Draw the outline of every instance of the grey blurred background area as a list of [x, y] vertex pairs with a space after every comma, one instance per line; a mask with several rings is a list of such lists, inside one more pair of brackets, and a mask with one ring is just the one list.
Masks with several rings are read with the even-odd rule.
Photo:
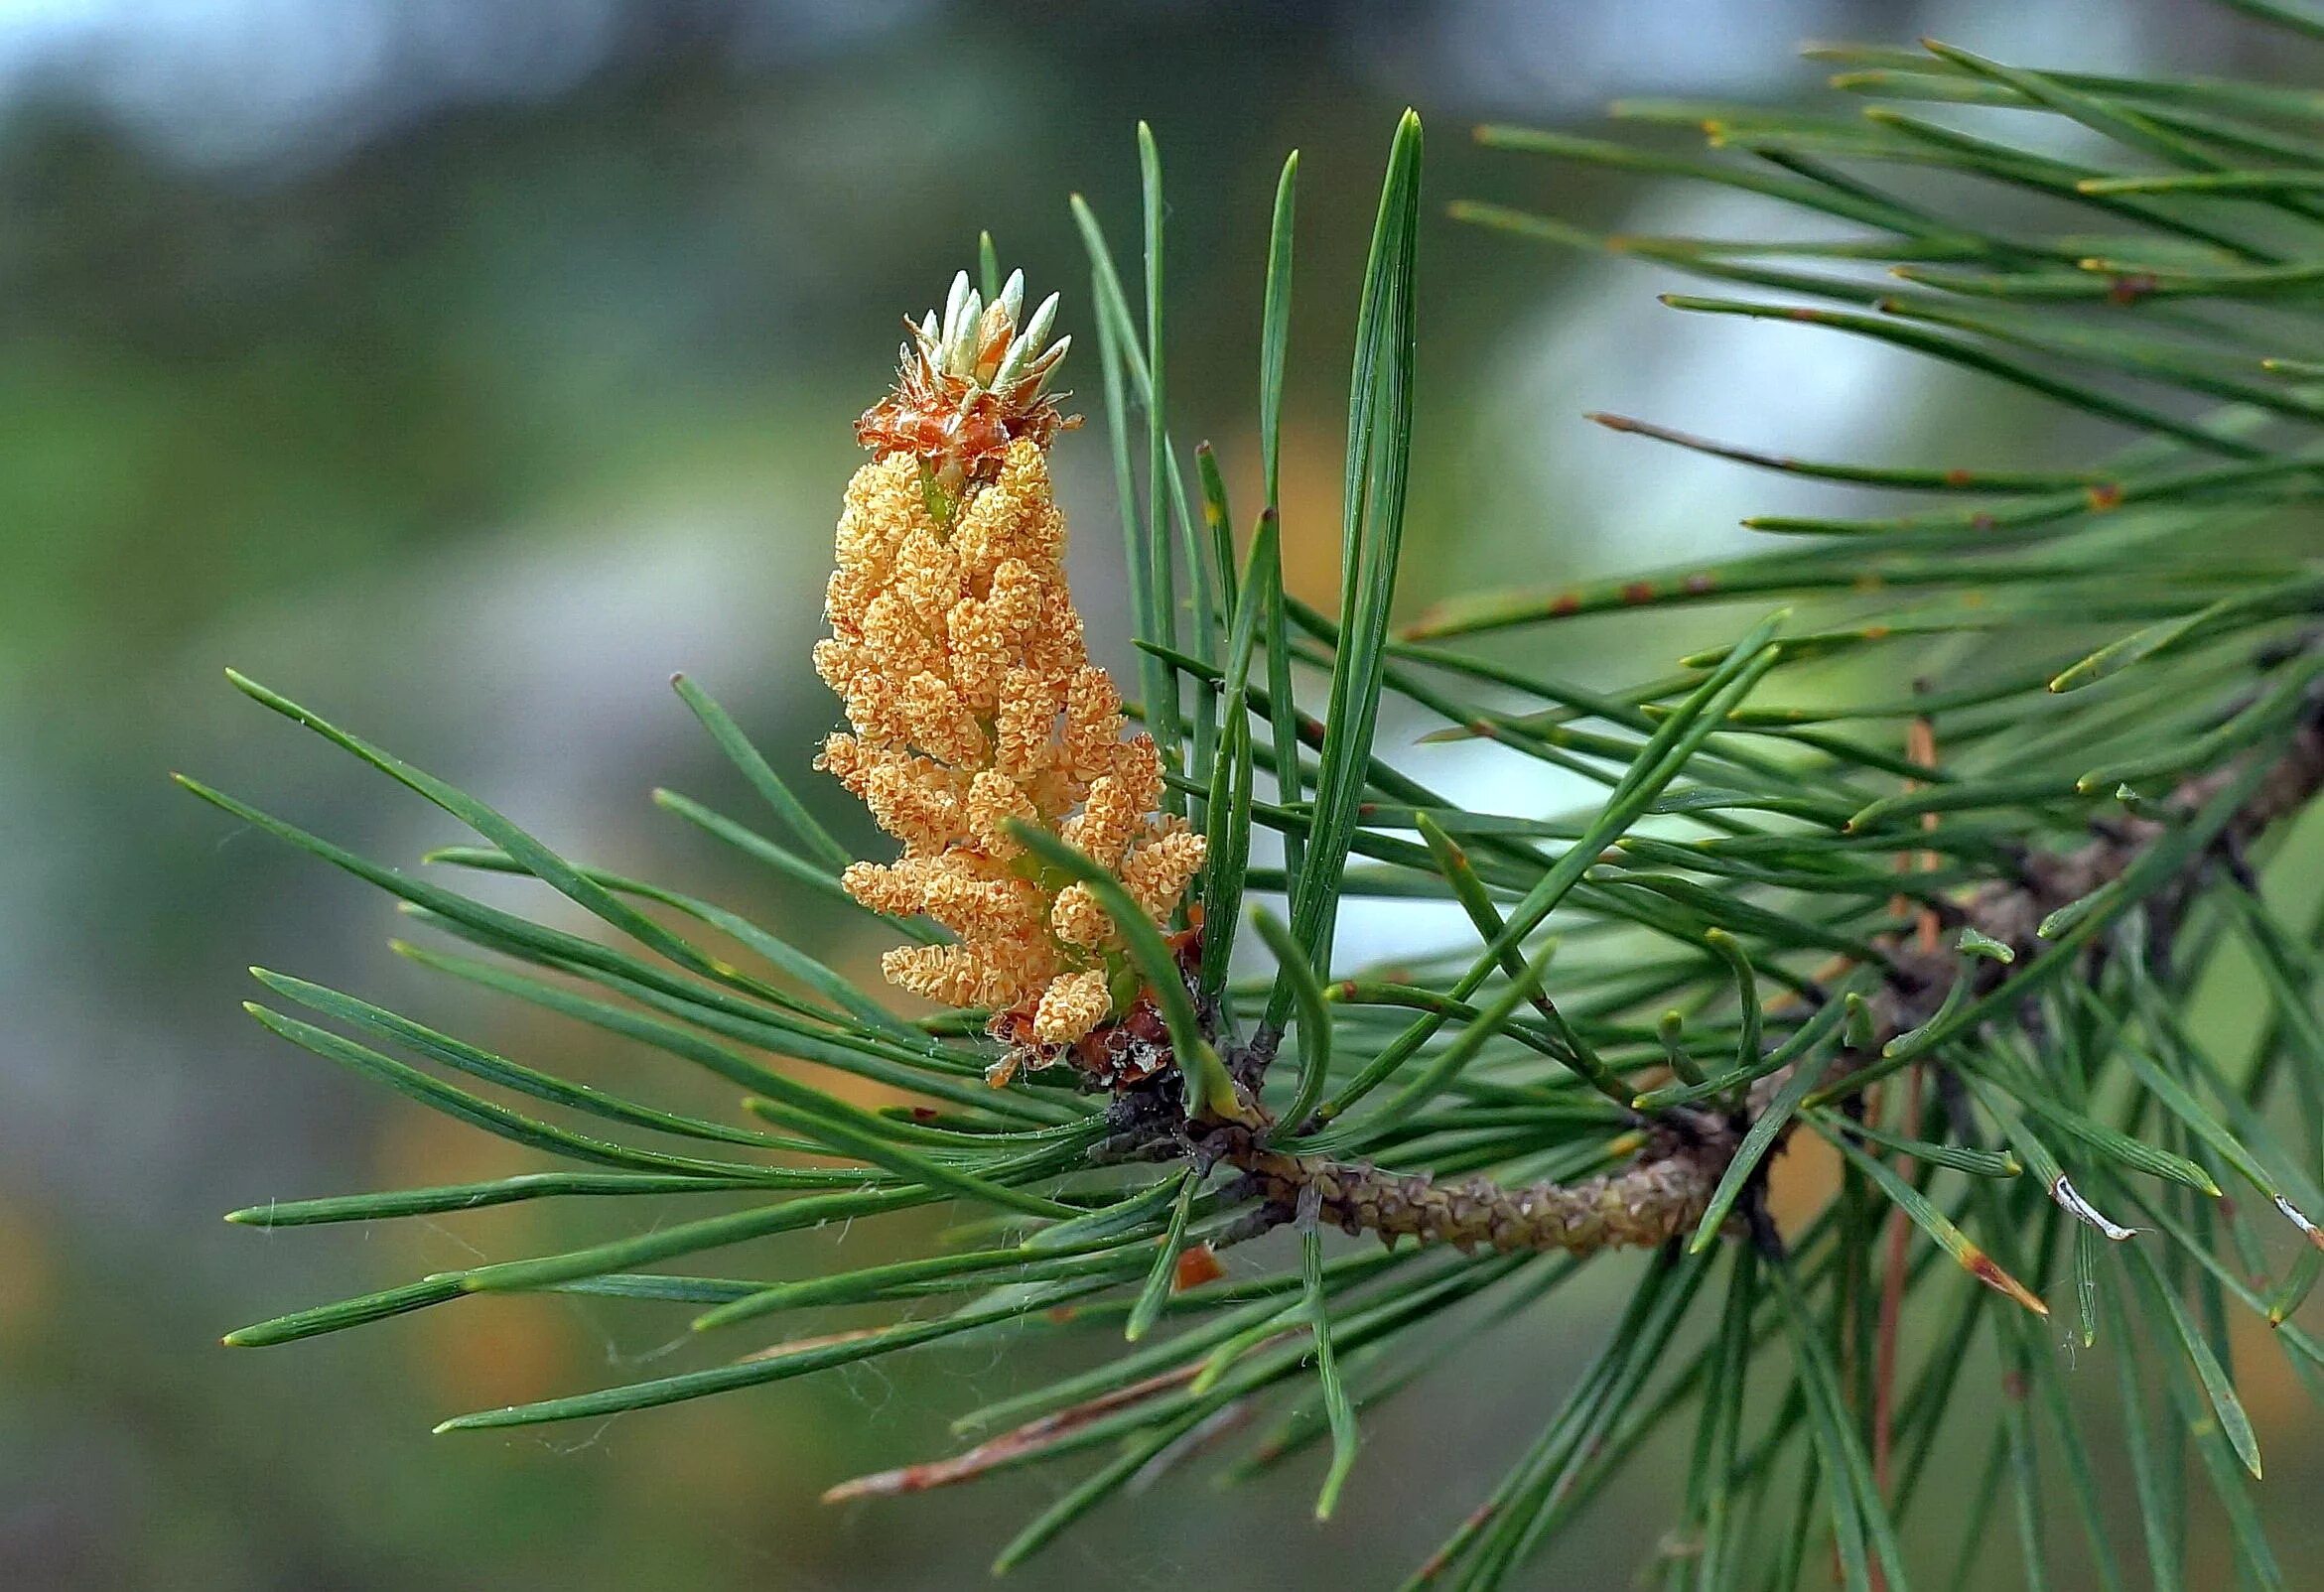
[[[0, 6], [0, 1581], [29, 1588], [939, 1588], [979, 1583], [992, 1550], [1071, 1478], [1036, 1470], [924, 1501], [826, 1511], [820, 1489], [860, 1470], [946, 1450], [952, 1414], [1105, 1349], [1065, 1335], [848, 1373], [570, 1430], [430, 1437], [443, 1415], [691, 1364], [681, 1314], [559, 1296], [482, 1299], [277, 1351], [223, 1351], [222, 1330], [315, 1301], [610, 1231], [606, 1213], [541, 1209], [270, 1236], [218, 1222], [236, 1205], [521, 1170], [526, 1158], [265, 1037], [237, 1011], [254, 962], [357, 992], [546, 1066], [719, 1109], [647, 1061], [439, 987], [385, 949], [399, 923], [384, 898], [171, 789], [180, 767], [400, 867], [459, 836], [446, 818], [236, 695], [219, 671], [241, 668], [492, 802], [572, 855], [716, 896], [870, 976], [879, 946], [653, 808], [657, 784], [740, 810], [747, 796], [666, 687], [676, 668], [700, 678], [853, 837], [870, 837], [805, 767], [835, 712], [807, 666], [855, 417], [889, 378], [901, 315], [935, 301], [984, 228], [1086, 334], [1087, 277], [1065, 199], [1086, 194], [1124, 251], [1136, 247], [1135, 119], [1153, 122], [1169, 181], [1169, 349], [1180, 439], [1213, 439], [1246, 510], [1255, 502], [1256, 332], [1268, 210], [1283, 153], [1305, 152], [1286, 469], [1291, 583], [1311, 598], [1335, 593], [1338, 456], [1354, 293], [1389, 130], [1409, 102], [1430, 126], [1421, 400], [1406, 600], [1739, 547], [1738, 515], [1792, 506], [1798, 490], [1588, 428], [1595, 407], [1801, 453], [2012, 463], [2051, 443], [1992, 393], [1847, 342], [1676, 317], [1652, 302], [1668, 278], [1454, 227], [1440, 202], [1462, 195], [1562, 208], [1599, 224], [1689, 232], [1767, 221], [1713, 189], [1632, 185], [1475, 150], [1467, 130], [1488, 118], [1585, 128], [1622, 93], [1796, 99], [1822, 91], [1800, 39], [1944, 37], [2013, 61], [2104, 69], [2286, 70], [2274, 41], [2191, 4], [1658, 0], [1652, 4], [865, 0], [20, 0]], [[1306, 1520], [1307, 1472], [1231, 1496], [1173, 1477], [1111, 1507], [1019, 1578], [1025, 1587], [1373, 1585], [1429, 1550], [1521, 1449], [1604, 1321], [1587, 1295], [1480, 1343], [1467, 1366], [1366, 1423], [1369, 1453], [1330, 1531]], [[1096, 427], [1059, 446], [1080, 600], [1119, 664], [1121, 536]], [[1570, 1550], [1575, 1585], [1618, 1585], [1665, 1517], [1665, 1455], [1632, 1471]], [[717, 1262], [780, 1275], [911, 1250], [940, 1224], [794, 1237]], [[1542, 808], [1557, 794], [1443, 750], [1432, 774], [1478, 800]], [[2318, 1445], [2299, 1399], [2254, 1405], [2295, 1498]], [[1639, 663], [1580, 631], [1541, 655], [1614, 679]]]

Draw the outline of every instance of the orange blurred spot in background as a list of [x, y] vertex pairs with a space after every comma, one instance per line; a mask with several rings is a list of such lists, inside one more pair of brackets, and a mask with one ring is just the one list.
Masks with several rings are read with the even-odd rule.
[[0, 1277], [6, 1280], [0, 1287], [0, 1356], [17, 1349], [29, 1340], [45, 1318], [56, 1295], [54, 1257], [30, 1213], [21, 1202], [0, 1201]]
[[1768, 1170], [1768, 1208], [1781, 1233], [1789, 1241], [1835, 1197], [1840, 1186], [1841, 1160], [1839, 1152], [1817, 1134], [1804, 1131], [1793, 1132], [1782, 1152], [1774, 1157]]
[[[1280, 491], [1284, 528], [1281, 545], [1286, 591], [1296, 598], [1328, 611], [1337, 610], [1339, 596], [1340, 501], [1344, 459], [1344, 440], [1327, 430], [1302, 425], [1286, 416], [1281, 456]], [[1221, 455], [1221, 467], [1227, 479], [1230, 504], [1238, 519], [1234, 531], [1238, 550], [1245, 549], [1265, 500], [1261, 459], [1255, 433], [1248, 445]]]

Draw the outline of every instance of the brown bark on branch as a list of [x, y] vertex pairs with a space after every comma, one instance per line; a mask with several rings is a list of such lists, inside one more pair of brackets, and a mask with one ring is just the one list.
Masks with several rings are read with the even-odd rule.
[[1318, 1217], [1351, 1233], [1372, 1232], [1389, 1241], [1405, 1235], [1466, 1251], [1482, 1247], [1504, 1253], [1559, 1251], [1584, 1256], [1604, 1248], [1657, 1246], [1693, 1230], [1734, 1149], [1735, 1135], [1716, 1123], [1707, 1133], [1691, 1134], [1658, 1125], [1636, 1160], [1620, 1171], [1571, 1183], [1543, 1182], [1512, 1189], [1480, 1177], [1437, 1183], [1429, 1174], [1402, 1174], [1314, 1155], [1299, 1156], [1268, 1147], [1247, 1128], [1229, 1125], [1201, 1140], [1202, 1147], [1249, 1174], [1268, 1208], [1291, 1216], [1305, 1197]]

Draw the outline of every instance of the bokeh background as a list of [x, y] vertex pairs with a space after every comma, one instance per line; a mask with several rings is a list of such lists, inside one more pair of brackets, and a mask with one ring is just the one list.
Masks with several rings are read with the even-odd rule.
[[[368, 994], [519, 1054], [613, 1081], [625, 1057], [431, 985], [383, 947], [396, 922], [383, 899], [172, 791], [180, 766], [398, 864], [455, 836], [445, 819], [243, 700], [219, 676], [231, 663], [492, 800], [571, 853], [729, 900], [864, 971], [879, 949], [650, 806], [657, 783], [739, 809], [747, 798], [665, 685], [683, 667], [721, 695], [786, 772], [800, 772], [834, 710], [806, 667], [854, 418], [889, 375], [900, 313], [926, 307], [986, 228], [1087, 330], [1086, 275], [1064, 200], [1083, 192], [1127, 250], [1136, 220], [1135, 118], [1154, 123], [1169, 174], [1172, 389], [1181, 439], [1213, 438], [1250, 506], [1258, 287], [1276, 165], [1305, 151], [1287, 471], [1292, 582], [1310, 597], [1334, 592], [1339, 427], [1355, 284], [1389, 129], [1409, 101], [1430, 123], [1421, 404], [1406, 597], [1661, 560], [1742, 540], [1737, 515], [1829, 499], [1588, 428], [1578, 412], [1603, 407], [1799, 453], [2004, 464], [2077, 443], [2001, 396], [1845, 341], [1661, 311], [1652, 269], [1559, 256], [1442, 219], [1459, 195], [1556, 205], [1603, 224], [1697, 233], [1738, 222], [1722, 191], [1622, 184], [1473, 149], [1466, 128], [1484, 118], [1584, 126], [1621, 93], [1799, 98], [1822, 91], [1797, 40], [1938, 36], [2031, 65], [2313, 74], [2315, 60], [2186, 0], [1862, 0], [947, 3], [943, 0], [7, 0], [0, 25], [0, 1581], [29, 1588], [938, 1588], [976, 1584], [994, 1547], [1069, 1479], [1037, 1470], [931, 1499], [841, 1511], [814, 1502], [832, 1480], [945, 1448], [948, 1417], [1101, 1346], [1043, 1340], [851, 1372], [583, 1428], [430, 1438], [443, 1414], [595, 1385], [687, 1354], [680, 1315], [572, 1297], [493, 1298], [266, 1353], [218, 1349], [222, 1329], [303, 1304], [600, 1231], [605, 1214], [524, 1206], [472, 1219], [267, 1235], [220, 1224], [223, 1209], [284, 1197], [498, 1175], [524, 1160], [263, 1036], [236, 1010], [252, 961]], [[1232, 1498], [1174, 1477], [1114, 1506], [1020, 1576], [1026, 1587], [1378, 1585], [1425, 1553], [1510, 1461], [1603, 1327], [1612, 1285], [1511, 1326], [1366, 1429], [1371, 1448], [1331, 1531], [1306, 1521], [1307, 1470]], [[1611, 1493], [1565, 1557], [1570, 1586], [1621, 1585], [1664, 1519], [1669, 1470], [1649, 1462]], [[2286, 1564], [2316, 1563], [2317, 1433], [2303, 1400], [2256, 1398]], [[1084, 610], [1119, 612], [1121, 552], [1096, 431], [1059, 450]], [[844, 1242], [858, 1260], [926, 1240], [898, 1232], [794, 1237], [734, 1262], [799, 1274]], [[1559, 791], [1448, 750], [1431, 774], [1482, 801], [1547, 807]], [[1542, 651], [1575, 673], [1618, 680], [1647, 660], [1580, 629]], [[1353, 943], [1380, 948], [1429, 925], [1373, 918]]]

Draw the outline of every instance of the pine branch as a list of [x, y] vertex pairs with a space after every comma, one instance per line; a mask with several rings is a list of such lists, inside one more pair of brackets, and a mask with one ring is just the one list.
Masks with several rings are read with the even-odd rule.
[[[1815, 1100], [1850, 1095], [1920, 1053], [1910, 1040], [1949, 1013], [1989, 1009], [2033, 995], [2032, 985], [2089, 952], [2090, 926], [2069, 940], [2051, 920], [2132, 880], [2175, 838], [2169, 866], [2108, 906], [2115, 912], [2145, 898], [2159, 943], [2167, 946], [2201, 875], [2223, 858], [2235, 865], [2250, 845], [2324, 789], [2324, 694], [2313, 693], [2285, 748], [2270, 763], [2225, 768], [2188, 778], [2160, 805], [2165, 816], [2110, 820], [2096, 838], [2068, 853], [2028, 852], [2017, 861], [2018, 879], [1991, 883], [1947, 911], [1976, 952], [1895, 941], [1868, 1001], [1870, 1026], [1851, 1038]], [[1724, 1120], [1692, 1110], [1665, 1111], [1646, 1121], [1635, 1161], [1621, 1171], [1572, 1183], [1544, 1181], [1513, 1189], [1480, 1176], [1453, 1183], [1273, 1146], [1271, 1125], [1175, 1115], [1164, 1097], [1128, 1110], [1144, 1124], [1113, 1142], [1115, 1152], [1160, 1161], [1180, 1150], [1202, 1164], [1222, 1162], [1244, 1172], [1268, 1222], [1321, 1219], [1348, 1232], [1509, 1253], [1550, 1252], [1588, 1255], [1605, 1248], [1652, 1248], [1684, 1236], [1700, 1222], [1739, 1145], [1798, 1073], [1788, 1065], [1754, 1082], [1746, 1103]], [[1254, 1099], [1270, 1057], [1247, 1052], [1229, 1065]]]
[[[500, 812], [246, 680], [240, 689], [471, 827], [481, 843], [428, 861], [534, 878], [598, 920], [592, 938], [358, 856], [192, 780], [205, 801], [398, 897], [415, 918], [500, 960], [400, 945], [418, 962], [744, 1089], [742, 1128], [567, 1080], [341, 993], [266, 972], [266, 990], [368, 1042], [258, 1006], [267, 1029], [418, 1104], [584, 1170], [250, 1206], [232, 1219], [261, 1226], [388, 1219], [554, 1198], [624, 1216], [634, 1194], [709, 1196], [738, 1206], [263, 1320], [227, 1341], [277, 1344], [493, 1293], [549, 1288], [692, 1310], [705, 1336], [801, 1309], [873, 1310], [883, 1323], [801, 1333], [708, 1367], [453, 1418], [441, 1430], [595, 1418], [944, 1345], [1112, 1323], [1127, 1342], [1112, 1359], [962, 1417], [983, 1442], [835, 1490], [884, 1497], [1113, 1448], [1000, 1553], [1014, 1565], [1138, 1477], [1195, 1453], [1270, 1399], [1286, 1407], [1235, 1476], [1329, 1439], [1324, 1513], [1362, 1455], [1358, 1420], [1487, 1324], [1540, 1307], [1605, 1248], [1655, 1248], [1604, 1351], [1423, 1574], [1477, 1592], [1503, 1584], [1658, 1431], [1693, 1410], [1696, 1440], [1663, 1587], [1788, 1586], [1827, 1561], [1851, 1588], [1903, 1587], [1899, 1529], [1942, 1437], [1989, 1452], [1985, 1486], [1947, 1499], [1974, 1543], [2006, 1498], [2029, 1585], [2042, 1582], [2046, 1513], [2070, 1508], [2116, 1584], [2093, 1447], [2036, 1328], [2070, 1284], [2077, 1330], [2149, 1348], [2169, 1402], [2128, 1375], [2122, 1422], [2158, 1584], [2175, 1580], [2192, 1443], [2248, 1580], [2281, 1584], [2245, 1484], [2260, 1467], [2226, 1325], [2247, 1310], [2323, 1400], [2324, 1345], [2293, 1319], [2323, 1273], [2324, 931], [2281, 924], [2256, 887], [2277, 832], [2324, 794], [2324, 571], [2312, 555], [2318, 398], [2324, 98], [2260, 85], [2027, 70], [1934, 44], [1924, 53], [1834, 48], [1842, 89], [2059, 116], [2162, 173], [2058, 159], [1902, 113], [1633, 103], [1619, 114], [1708, 128], [1718, 158], [1493, 128], [1488, 145], [1726, 188], [1850, 225], [1843, 240], [1613, 236], [1496, 206], [1455, 205], [1465, 220], [1780, 295], [1670, 303], [1898, 346], [2135, 435], [2112, 457], [2043, 469], [1818, 462], [1606, 415], [1602, 425], [1828, 487], [1941, 494], [1926, 512], [1750, 519], [1769, 549], [1680, 570], [1449, 598], [1401, 629], [1392, 623], [1415, 409], [1419, 123], [1397, 129], [1356, 317], [1336, 613], [1284, 596], [1283, 552], [1312, 527], [1277, 494], [1297, 157], [1278, 192], [1259, 343], [1265, 508], [1239, 571], [1223, 470], [1206, 444], [1189, 494], [1168, 424], [1161, 154], [1141, 130], [1143, 273], [1125, 273], [1079, 201], [1146, 700], [1127, 704], [1081, 651], [1042, 456], [1069, 424], [1043, 393], [1064, 346], [990, 246], [914, 333], [840, 529], [823, 672], [855, 727], [821, 760], [904, 849], [891, 864], [851, 860], [722, 709], [690, 681], [680, 694], [768, 811], [768, 833], [668, 792], [655, 801], [724, 846], [892, 936], [886, 976], [957, 1009], [912, 1020], [741, 912], [568, 860]], [[1468, 651], [1465, 638], [1679, 606], [1736, 609], [1730, 642], [1614, 689]], [[943, 1204], [983, 1211], [939, 1252], [779, 1281], [648, 1269], [763, 1237]], [[1603, 790], [1567, 812], [1476, 813], [1430, 787], [1376, 740], [1388, 697], [1440, 729]], [[1340, 908], [1356, 896], [1457, 903], [1474, 937], [1385, 969], [1334, 965]], [[2111, 232], [2017, 232], [1884, 182], [1888, 165], [2041, 195]], [[1779, 1232], [1763, 1194], [1771, 1168], [1804, 1128], [1839, 1154], [1837, 1192]], [[2266, 1020], [2222, 1038], [2185, 1008], [2223, 947], [2258, 967]], [[1982, 1325], [2031, 1398], [1970, 1398]], [[1219, 1255], [1288, 1223], [1301, 1229], [1295, 1264]], [[1715, 1334], [1681, 1333], [1694, 1298], [1723, 1265]], [[2270, 1207], [2309, 1242], [2271, 1273]], [[1234, 978], [1246, 915], [1275, 965]], [[1383, 1250], [1328, 1254], [1321, 1224], [1382, 1238]], [[1260, 828], [1284, 837], [1282, 868], [1249, 865]], [[909, 1097], [874, 1111], [831, 1071]]]

